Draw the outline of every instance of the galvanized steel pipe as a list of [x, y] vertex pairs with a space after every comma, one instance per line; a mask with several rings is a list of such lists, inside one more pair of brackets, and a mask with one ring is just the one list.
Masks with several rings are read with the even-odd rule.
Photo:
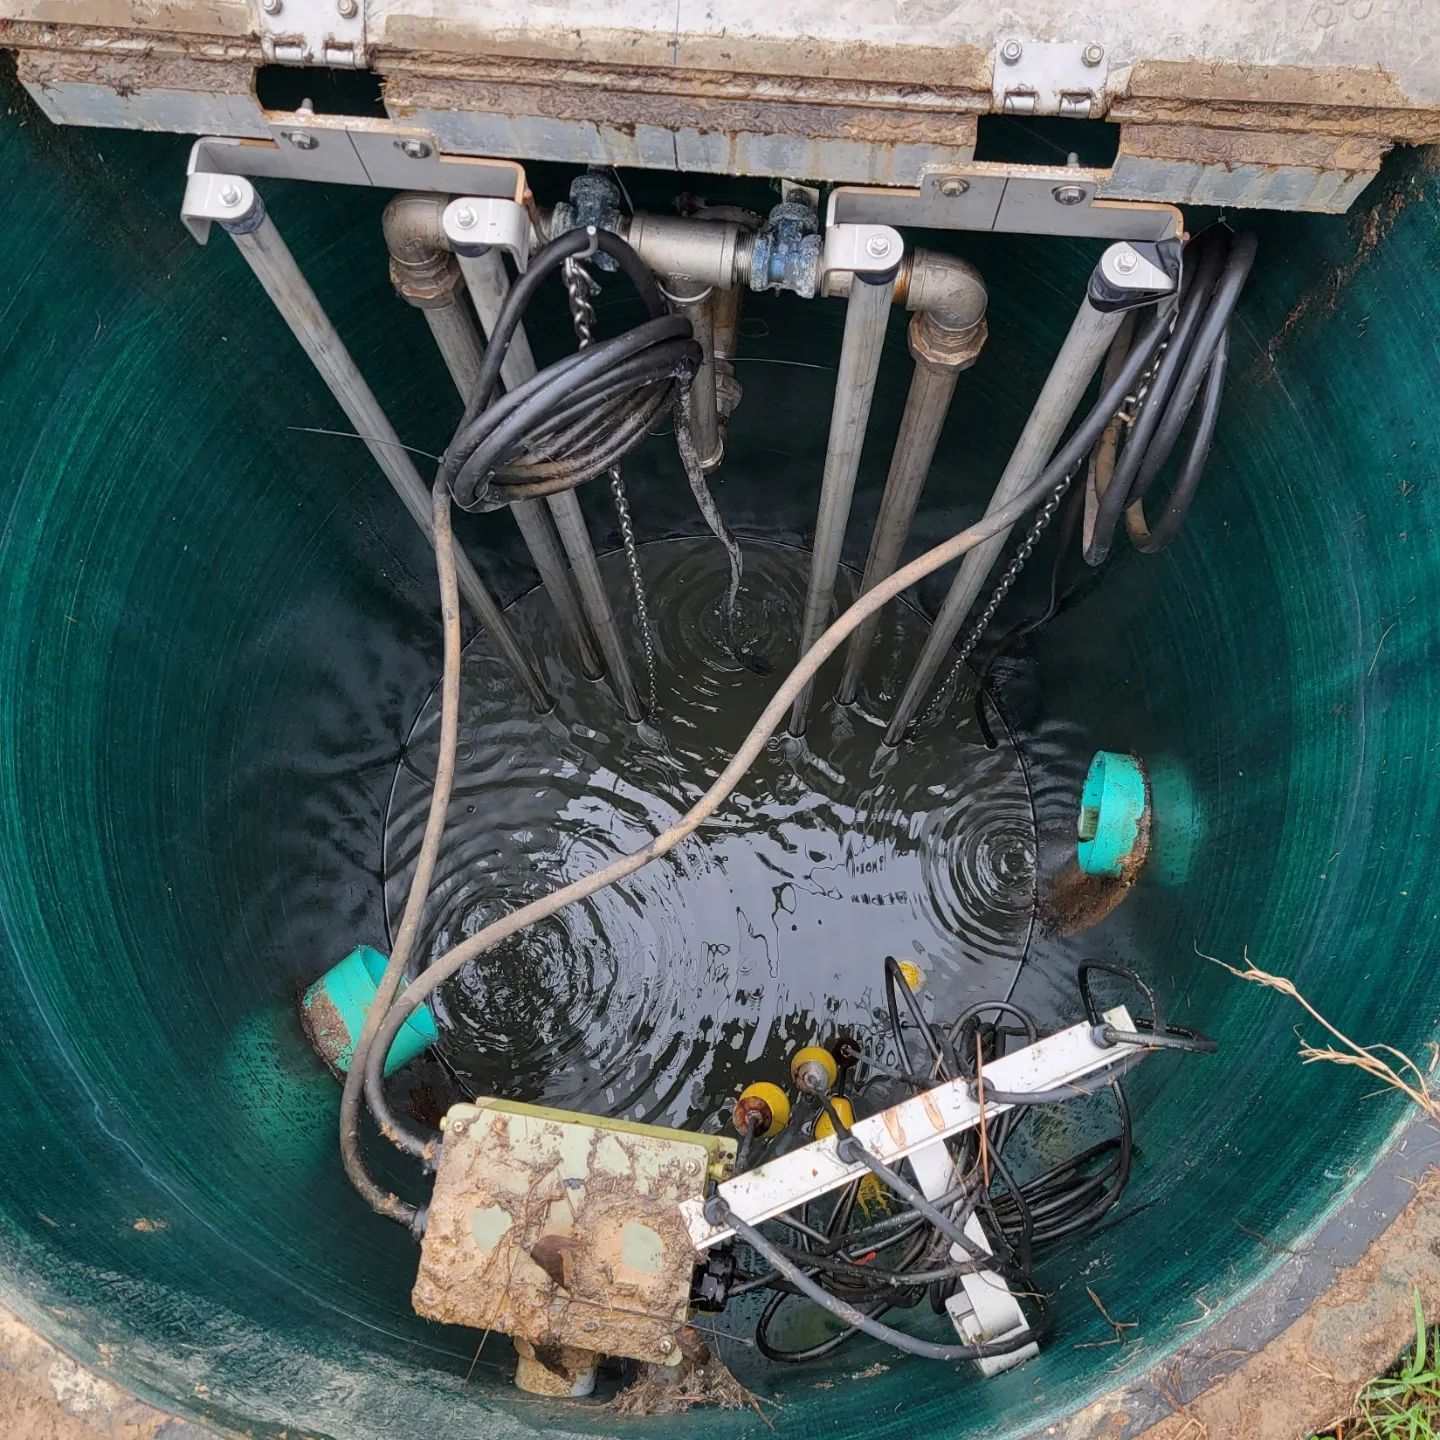
[[[985, 513], [994, 513], [1033, 483], [1056, 448], [1123, 319], [1123, 311], [1097, 309], [1088, 298], [1082, 302]], [[890, 721], [885, 738], [887, 744], [897, 745], [907, 729], [1008, 537], [1008, 528], [979, 544], [965, 556]]]
[[[429, 490], [279, 233], [257, 196], [253, 213], [242, 220], [221, 222], [241, 253], [421, 530], [433, 545], [433, 523]], [[457, 552], [456, 563], [460, 592], [507, 662], [516, 679], [539, 711], [549, 711], [554, 701], [468, 558]]]
[[[825, 629], [829, 619], [837, 573], [884, 340], [894, 284], [893, 275], [875, 284], [859, 276], [850, 289], [826, 456], [810, 576], [799, 646], [802, 656]], [[811, 677], [795, 697], [788, 730], [795, 737], [804, 734], [815, 681]]]
[[[483, 358], [483, 347], [472, 315], [458, 292], [461, 279], [456, 257], [450, 252], [442, 224], [446, 197], [410, 191], [393, 197], [383, 213], [382, 228], [391, 259], [391, 278], [400, 297], [420, 309], [464, 403], [474, 392]], [[570, 575], [570, 570], [548, 512], [541, 501], [523, 499], [509, 507], [557, 615], [576, 648], [582, 673], [592, 680], [603, 675], [603, 665]]]

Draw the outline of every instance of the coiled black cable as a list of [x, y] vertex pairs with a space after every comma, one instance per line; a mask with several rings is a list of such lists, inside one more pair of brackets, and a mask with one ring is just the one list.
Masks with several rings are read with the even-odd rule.
[[[1123, 513], [1133, 542], [1143, 553], [1156, 553], [1175, 539], [1187, 516], [1213, 442], [1227, 365], [1229, 322], [1256, 255], [1256, 236], [1215, 225], [1192, 239], [1185, 248], [1181, 290], [1170, 336], [1130, 419], [1128, 435], [1097, 507], [1094, 524], [1083, 555], [1088, 565], [1099, 566], [1108, 558], [1119, 521]], [[1198, 402], [1198, 414], [1190, 444], [1159, 521], [1151, 528], [1142, 501], [1174, 450]]]
[[[567, 232], [539, 250], [509, 292], [490, 337], [476, 386], [441, 464], [455, 501], [463, 510], [487, 510], [569, 489], [604, 474], [640, 442], [662, 411], [674, 401], [676, 384], [688, 384], [703, 356], [687, 317], [672, 313], [651, 272], [630, 245], [617, 235], [592, 228]], [[525, 312], [543, 282], [570, 259], [598, 252], [611, 256], [630, 281], [649, 314], [645, 321], [622, 334], [596, 343], [546, 367], [499, 399], [494, 398], [502, 364]]]

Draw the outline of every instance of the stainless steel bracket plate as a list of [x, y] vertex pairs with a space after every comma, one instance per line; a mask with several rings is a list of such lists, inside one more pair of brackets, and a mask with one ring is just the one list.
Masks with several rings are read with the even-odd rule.
[[1056, 116], [1085, 119], [1103, 113], [1108, 57], [1104, 46], [1094, 42], [1045, 42], [1010, 35], [996, 42], [993, 71], [993, 101], [995, 110], [1008, 114]]
[[269, 139], [208, 136], [196, 140], [190, 152], [186, 175], [215, 174], [311, 181], [498, 198], [524, 204], [526, 196], [525, 168], [519, 162], [440, 154], [431, 134], [385, 121], [311, 115], [302, 111], [290, 117], [267, 112], [272, 132]]
[[967, 166], [925, 171], [919, 189], [845, 186], [832, 190], [827, 209], [827, 224], [879, 224], [900, 227], [1086, 237], [1109, 240], [1156, 240], [1183, 234], [1183, 217], [1178, 207], [1150, 202], [1110, 201], [1099, 197], [1110, 171], [1084, 167], [1017, 166], [990, 162], [973, 162]]

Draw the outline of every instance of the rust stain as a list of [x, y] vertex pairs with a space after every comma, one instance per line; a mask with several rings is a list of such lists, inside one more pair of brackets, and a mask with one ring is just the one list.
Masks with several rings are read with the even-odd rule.
[[922, 1092], [920, 1097], [927, 1116], [933, 1127], [938, 1131], [944, 1129], [944, 1118], [932, 1092], [927, 1090]]
[[1415, 105], [1392, 72], [1382, 67], [1259, 65], [1232, 61], [1195, 59], [1191, 60], [1139, 60], [1131, 67], [1128, 91], [1130, 98], [1151, 95], [1180, 95], [1195, 100], [1273, 103], [1312, 103], [1403, 108]]
[[735, 77], [730, 84], [717, 87], [711, 79], [689, 86], [673, 71], [636, 72], [617, 77], [537, 76], [527, 66], [519, 75], [478, 77], [437, 74], [391, 73], [385, 89], [386, 106], [397, 113], [462, 111], [502, 116], [507, 122], [535, 118], [590, 124], [633, 138], [639, 126], [713, 134], [792, 135], [813, 143], [837, 139], [883, 144], [974, 147], [976, 108], [988, 108], [988, 91], [981, 106], [975, 97], [921, 97], [877, 91], [863, 94], [827, 93], [824, 86], [764, 86], [749, 77]]
[[168, 1222], [162, 1219], [146, 1217], [139, 1217], [133, 1223], [133, 1228], [136, 1232], [149, 1234], [159, 1232], [168, 1228]]
[[375, 68], [419, 67], [441, 63], [480, 66], [493, 57], [564, 62], [596, 69], [651, 67], [669, 72], [681, 69], [695, 73], [745, 71], [764, 77], [793, 76], [819, 80], [846, 79], [868, 82], [883, 80], [910, 87], [967, 88], [989, 95], [992, 58], [988, 48], [966, 43], [894, 45], [848, 39], [839, 42], [806, 35], [752, 36], [660, 32], [652, 29], [562, 29], [482, 27], [414, 14], [390, 14], [374, 50]]
[[[1359, 215], [1357, 243], [1353, 257], [1344, 264], [1333, 268], [1315, 285], [1309, 288], [1293, 306], [1257, 358], [1255, 379], [1261, 378], [1272, 369], [1277, 356], [1294, 330], [1311, 315], [1329, 315], [1334, 311], [1343, 293], [1370, 259], [1376, 249], [1389, 235], [1400, 217], [1410, 205], [1421, 198], [1421, 190], [1396, 187]], [[1432, 169], [1440, 158], [1440, 151], [1429, 151], [1426, 156]]]
[[1127, 123], [1123, 128], [1119, 154], [1137, 157], [1171, 159], [1230, 168], [1240, 165], [1311, 168], [1347, 172], [1374, 172], [1390, 146], [1390, 139], [1361, 134], [1338, 134], [1309, 129], [1305, 133], [1258, 130], [1237, 125], [1154, 123]]
[[893, 1108], [882, 1112], [882, 1117], [886, 1130], [897, 1147], [903, 1146], [907, 1143], [906, 1134], [899, 1116]]
[[24, 83], [41, 86], [68, 83], [95, 84], [130, 93], [140, 90], [175, 90], [214, 91], [248, 97], [252, 96], [254, 70], [260, 56], [232, 46], [212, 55], [158, 47], [137, 53], [124, 44], [112, 49], [95, 46], [93, 42], [68, 49], [54, 42], [23, 48], [23, 38], [4, 34], [5, 43], [21, 45], [18, 76]]

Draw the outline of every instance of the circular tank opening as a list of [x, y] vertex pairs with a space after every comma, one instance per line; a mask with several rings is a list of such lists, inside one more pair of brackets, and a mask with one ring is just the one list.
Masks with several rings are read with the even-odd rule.
[[[6, 253], [30, 257], [5, 331], [8, 495], [0, 544], [0, 994], [11, 1040], [3, 1054], [3, 1302], [70, 1349], [167, 1405], [242, 1429], [380, 1436], [469, 1431], [769, 1433], [758, 1416], [703, 1412], [652, 1423], [519, 1397], [504, 1343], [423, 1323], [409, 1311], [416, 1249], [349, 1192], [334, 1154], [335, 1084], [304, 1046], [293, 995], [358, 942], [383, 945], [386, 816], [395, 775], [439, 664], [429, 557], [361, 446], [340, 436], [331, 403], [222, 236], [198, 251], [173, 219], [185, 146], [171, 139], [53, 132], [36, 121], [0, 141], [27, 200], [0, 218]], [[1344, 1199], [1384, 1149], [1404, 1111], [1353, 1075], [1297, 1063], [1293, 1008], [1203, 959], [1251, 960], [1287, 975], [1348, 1034], [1419, 1053], [1438, 1027], [1425, 957], [1432, 918], [1424, 843], [1434, 824], [1432, 640], [1435, 416], [1425, 375], [1437, 314], [1430, 171], [1402, 159], [1354, 219], [1262, 217], [1262, 257], [1239, 318], [1218, 452], [1184, 538], [1158, 560], [1126, 555], [1001, 676], [1002, 709], [1031, 777], [1037, 863], [1072, 834], [1086, 764], [1100, 747], [1144, 757], [1157, 818], [1151, 861], [1124, 902], [1020, 969], [1015, 992], [1047, 1016], [1074, 1013], [1068, 972], [1087, 955], [1129, 963], [1163, 987], [1175, 1017], [1220, 1038], [1212, 1060], [1148, 1062], [1130, 1086], [1140, 1153], [1132, 1197], [1114, 1224], [1046, 1262], [1059, 1328], [1036, 1362], [989, 1381], [856, 1343], [830, 1366], [768, 1376], [776, 1431], [975, 1436], [1043, 1427], [1155, 1362], [1254, 1287]], [[990, 346], [962, 381], [911, 543], [916, 550], [961, 527], [983, 504], [1072, 313], [1094, 250], [1073, 242], [948, 236], [985, 274], [992, 293]], [[747, 309], [743, 400], [716, 499], [747, 541], [804, 548], [813, 522], [840, 310], [770, 297]], [[420, 321], [390, 295], [379, 239], [380, 195], [272, 186], [272, 212], [408, 444], [439, 448], [455, 404]], [[861, 563], [909, 373], [899, 316], [888, 342], [845, 558]], [[626, 468], [647, 552], [704, 533], [673, 455], [656, 444]], [[471, 556], [507, 602], [533, 583], [512, 527], [495, 515], [461, 530]], [[712, 1093], [705, 1057], [675, 1063], [676, 1095]], [[617, 543], [603, 492], [584, 498], [599, 547]], [[533, 727], [518, 697], [502, 719], [522, 755]], [[1137, 1329], [1115, 1337], [1086, 1290]], [[89, 215], [100, 192], [111, 220], [102, 244]], [[837, 960], [825, 989], [854, 984]]]

